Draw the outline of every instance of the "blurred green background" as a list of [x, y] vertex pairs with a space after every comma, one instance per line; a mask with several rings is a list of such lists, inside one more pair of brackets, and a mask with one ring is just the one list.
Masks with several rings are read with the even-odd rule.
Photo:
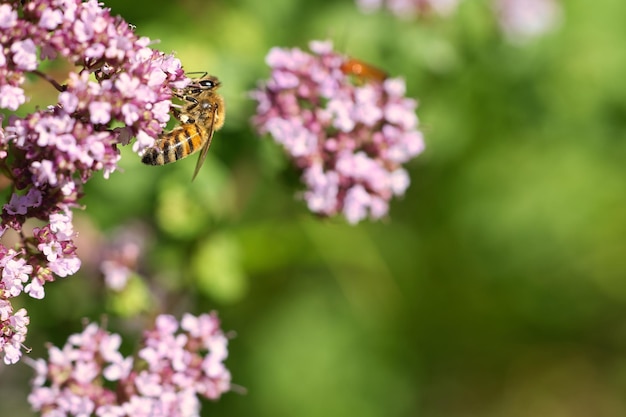
[[[170, 313], [219, 311], [224, 330], [235, 332], [227, 363], [235, 383], [247, 389], [247, 394], [228, 393], [218, 403], [204, 403], [203, 416], [308, 417], [425, 417], [626, 416], [626, 126], [626, 1], [563, 1], [563, 22], [557, 30], [522, 47], [507, 43], [497, 29], [488, 0], [465, 0], [452, 18], [402, 22], [387, 13], [362, 15], [351, 0], [121, 1], [104, 2], [136, 27], [137, 33], [161, 40], [158, 49], [175, 52], [189, 71], [207, 71], [221, 78], [228, 111], [225, 128], [216, 134], [208, 160], [196, 181], [190, 183], [195, 157], [159, 169], [143, 166], [129, 148], [123, 150], [122, 171], [107, 180], [93, 179], [86, 188], [85, 210], [75, 214], [84, 266], [80, 275], [48, 285], [44, 301], [22, 300], [32, 316], [27, 342], [34, 358], [44, 356], [46, 340], [61, 345], [69, 334], [80, 330], [83, 316], [97, 321], [106, 313], [110, 330], [126, 335], [126, 352], [131, 352], [144, 322], [140, 314], [156, 306]], [[350, 227], [340, 219], [317, 220], [295, 196], [299, 183], [276, 145], [253, 135], [248, 121], [255, 108], [246, 93], [270, 73], [263, 60], [271, 46], [305, 47], [311, 39], [332, 39], [337, 49], [407, 79], [408, 95], [419, 99], [418, 111], [428, 150], [408, 165], [412, 183], [404, 198], [392, 202], [389, 220]], [[127, 227], [138, 227], [148, 240], [140, 275], [124, 294], [104, 291], [96, 262], [102, 243]], [[31, 416], [26, 400], [31, 369], [22, 363], [0, 370], [1, 416]], [[147, 288], [159, 289], [152, 300]]]

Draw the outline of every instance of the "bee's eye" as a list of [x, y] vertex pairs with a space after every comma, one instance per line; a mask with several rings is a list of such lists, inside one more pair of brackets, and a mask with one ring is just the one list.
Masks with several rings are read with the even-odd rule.
[[211, 80], [203, 80], [198, 83], [204, 88], [205, 88], [209, 89], [214, 87], [214, 82]]

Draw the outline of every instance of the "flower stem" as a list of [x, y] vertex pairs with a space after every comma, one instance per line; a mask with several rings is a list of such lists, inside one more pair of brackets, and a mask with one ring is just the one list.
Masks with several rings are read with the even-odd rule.
[[63, 92], [67, 90], [67, 86], [59, 84], [59, 83], [47, 74], [44, 73], [38, 70], [33, 70], [32, 73], [44, 79], [52, 84], [59, 92]]

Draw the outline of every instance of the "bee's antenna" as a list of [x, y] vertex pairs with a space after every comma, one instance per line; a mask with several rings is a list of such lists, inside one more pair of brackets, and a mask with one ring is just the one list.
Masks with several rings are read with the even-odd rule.
[[191, 72], [186, 72], [186, 75], [188, 75], [203, 74], [198, 77], [195, 78], [201, 78], [207, 75], [209, 73], [205, 71], [193, 71]]

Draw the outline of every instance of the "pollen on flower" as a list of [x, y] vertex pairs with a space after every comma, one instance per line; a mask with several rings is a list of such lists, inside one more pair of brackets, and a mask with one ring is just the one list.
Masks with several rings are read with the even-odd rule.
[[378, 219], [387, 215], [390, 198], [404, 194], [409, 182], [407, 174], [404, 182], [398, 187], [398, 172], [406, 173], [402, 165], [423, 151], [424, 143], [415, 112], [417, 101], [405, 97], [405, 84], [401, 78], [390, 78], [380, 81], [355, 80], [341, 69], [347, 57], [334, 52], [330, 42], [313, 41], [310, 46], [313, 54], [297, 49], [272, 48], [266, 59], [272, 70], [270, 78], [250, 94], [258, 102], [257, 113], [251, 121], [259, 134], [267, 134], [280, 144], [302, 174], [305, 190], [303, 196], [310, 210], [322, 216], [342, 214], [353, 225], [367, 218]]

